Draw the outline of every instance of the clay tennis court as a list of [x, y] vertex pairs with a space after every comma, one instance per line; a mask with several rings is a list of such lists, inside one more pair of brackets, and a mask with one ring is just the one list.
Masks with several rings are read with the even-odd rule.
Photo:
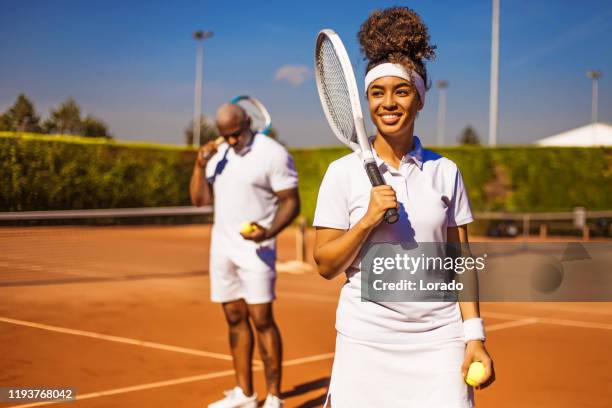
[[[208, 264], [209, 227], [203, 226], [123, 227], [62, 227], [0, 228], [0, 385], [7, 387], [73, 387], [78, 400], [60, 404], [22, 402], [0, 403], [1, 407], [58, 405], [76, 407], [204, 407], [235, 385], [221, 308], [209, 301]], [[609, 407], [612, 400], [612, 361], [609, 354], [612, 344], [612, 303], [490, 303], [481, 305], [488, 331], [487, 346], [495, 362], [498, 380], [491, 388], [475, 392], [478, 407]], [[335, 307], [342, 278], [329, 282], [304, 269], [279, 273], [275, 310], [284, 340], [284, 364], [283, 389], [287, 407], [320, 407], [324, 399], [333, 360]], [[289, 228], [279, 239], [279, 261], [295, 259], [295, 231]], [[265, 389], [260, 362], [255, 363], [256, 390], [263, 400]], [[307, 233], [307, 255], [312, 253], [312, 230]]]

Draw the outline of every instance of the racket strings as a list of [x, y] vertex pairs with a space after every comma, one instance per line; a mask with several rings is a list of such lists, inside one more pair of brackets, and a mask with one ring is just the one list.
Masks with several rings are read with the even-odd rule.
[[334, 125], [340, 133], [343, 138], [348, 141], [356, 142], [356, 134], [353, 119], [353, 115], [350, 100], [350, 94], [341, 62], [334, 48], [333, 44], [328, 38], [324, 38], [321, 43], [317, 56], [317, 67], [320, 74], [322, 89], [326, 106]]
[[246, 100], [242, 100], [237, 103], [243, 108], [246, 113], [251, 119], [251, 129], [257, 132], [262, 131], [266, 126], [266, 119], [262, 112], [255, 105], [251, 103]]

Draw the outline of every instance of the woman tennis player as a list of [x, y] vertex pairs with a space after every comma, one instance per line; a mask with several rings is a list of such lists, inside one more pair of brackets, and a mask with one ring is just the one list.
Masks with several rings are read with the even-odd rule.
[[[425, 61], [434, 57], [435, 46], [430, 45], [427, 27], [413, 10], [401, 6], [373, 12], [360, 28], [359, 39], [363, 53], [368, 62], [365, 86], [370, 115], [378, 131], [371, 142], [378, 167], [387, 185], [372, 187], [358, 154], [352, 153], [331, 163], [320, 186], [314, 222], [317, 229], [314, 255], [320, 274], [329, 280], [345, 271], [347, 279], [341, 291], [336, 318], [337, 340], [327, 405], [336, 408], [461, 408], [473, 406], [472, 392], [463, 380], [470, 363], [480, 360], [486, 368], [480, 386], [487, 386], [494, 378], [492, 362], [484, 346], [485, 334], [477, 302], [391, 302], [361, 301], [361, 274], [359, 254], [364, 244], [378, 242], [402, 242], [421, 243], [468, 242], [467, 225], [473, 220], [467, 195], [459, 170], [452, 161], [424, 148], [413, 132], [417, 112], [424, 107], [427, 79]], [[397, 208], [400, 217], [398, 222], [391, 224], [382, 222], [386, 209]]]

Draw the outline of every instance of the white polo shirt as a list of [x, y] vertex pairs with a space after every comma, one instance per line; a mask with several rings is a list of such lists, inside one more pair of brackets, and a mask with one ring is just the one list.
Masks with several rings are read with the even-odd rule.
[[273, 139], [263, 134], [255, 134], [250, 144], [237, 153], [227, 144], [222, 144], [217, 152], [206, 165], [206, 177], [213, 187], [214, 197], [214, 223], [212, 231], [212, 249], [217, 250], [225, 250], [230, 251], [256, 249], [263, 245], [275, 247], [275, 238], [258, 244], [252, 241], [246, 240], [240, 235], [241, 223], [254, 221], [269, 229], [276, 213], [279, 201], [274, 192], [296, 188], [298, 183], [297, 174], [292, 157], [282, 145]]
[[[470, 205], [460, 172], [454, 162], [422, 147], [420, 140], [414, 135], [414, 149], [401, 160], [400, 169], [395, 169], [385, 163], [374, 153], [377, 164], [386, 183], [393, 187], [400, 205], [399, 220], [391, 225], [381, 222], [369, 236], [366, 243], [393, 242], [447, 242], [447, 227], [463, 225], [473, 221]], [[347, 281], [342, 289], [337, 311], [336, 328], [342, 335], [363, 340], [390, 343], [416, 341], [425, 341], [430, 337], [463, 335], [460, 311], [457, 302], [361, 302], [361, 279], [359, 255], [346, 271]], [[330, 163], [320, 187], [313, 226], [347, 230], [356, 224], [366, 213], [372, 188], [361, 160], [355, 152]]]

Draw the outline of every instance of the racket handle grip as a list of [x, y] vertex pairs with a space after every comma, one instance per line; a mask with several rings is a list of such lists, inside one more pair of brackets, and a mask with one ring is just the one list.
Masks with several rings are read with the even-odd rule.
[[398, 221], [399, 217], [399, 216], [398, 212], [396, 208], [391, 208], [386, 211], [384, 217], [384, 221], [389, 224], [393, 224]]
[[[379, 186], [385, 184], [384, 180], [375, 162], [370, 162], [365, 164], [366, 171], [371, 182], [372, 186]], [[387, 224], [392, 224], [398, 221], [399, 217], [398, 212], [396, 208], [392, 208], [385, 211], [384, 220]]]

